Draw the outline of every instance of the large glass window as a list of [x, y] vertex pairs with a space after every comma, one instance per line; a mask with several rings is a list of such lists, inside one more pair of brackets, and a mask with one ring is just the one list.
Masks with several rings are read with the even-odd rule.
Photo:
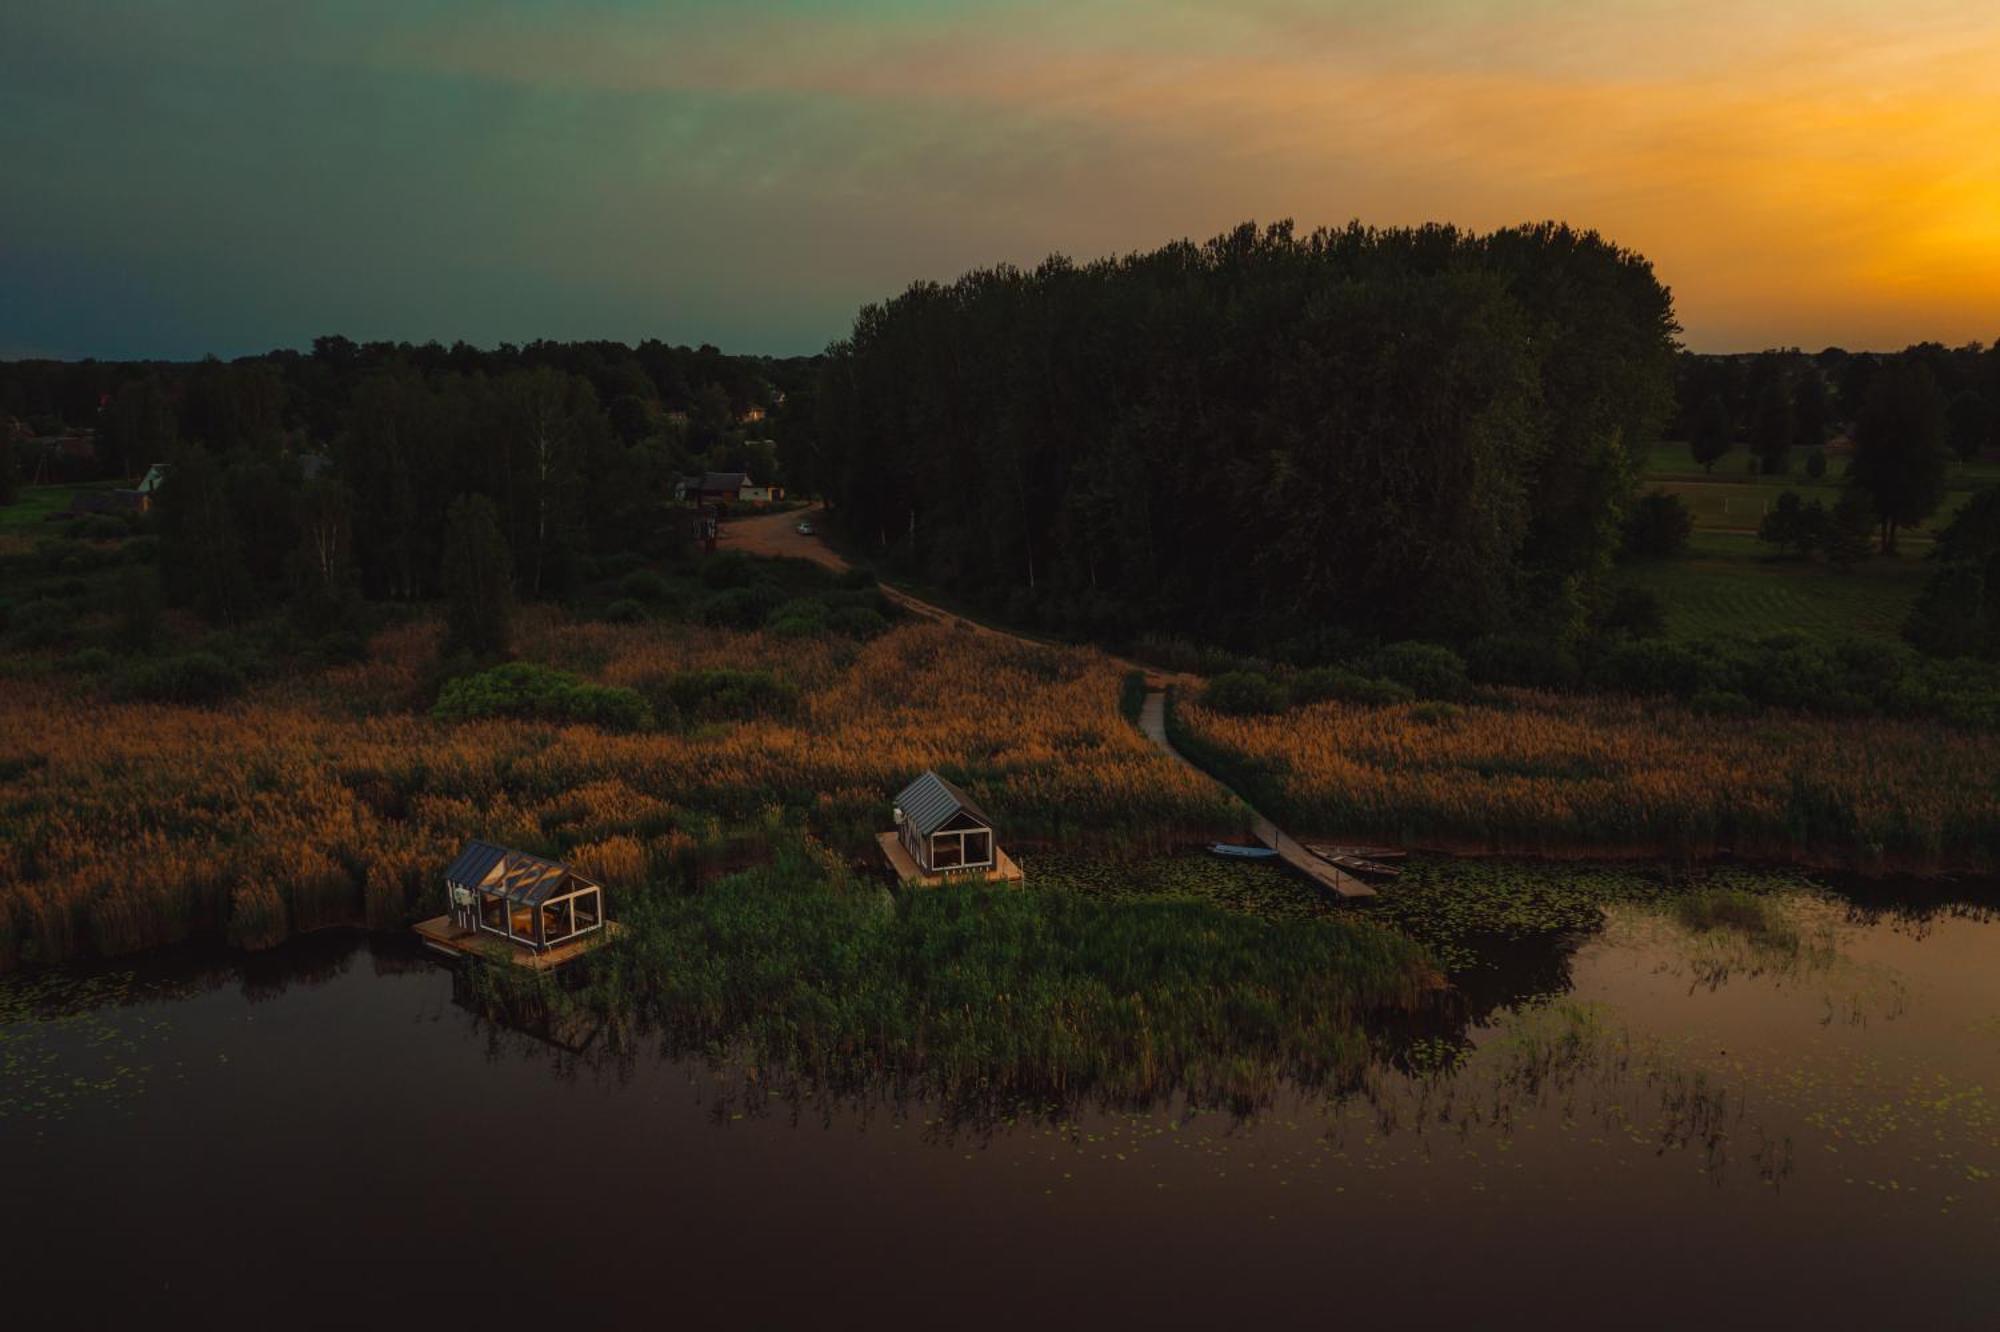
[[579, 933], [592, 928], [601, 923], [601, 895], [597, 890], [580, 894], [572, 899], [573, 919], [573, 931]]
[[937, 869], [945, 869], [959, 866], [962, 862], [962, 849], [959, 833], [933, 835], [932, 844], [932, 868]]
[[571, 914], [571, 898], [543, 905], [542, 911], [542, 942], [552, 943], [568, 937], [572, 933]]
[[963, 834], [963, 863], [969, 866], [987, 864], [992, 859], [989, 833], [984, 830], [968, 831]]
[[507, 929], [507, 904], [503, 898], [481, 894], [479, 898], [479, 907], [481, 920], [484, 927], [497, 932], [505, 933]]

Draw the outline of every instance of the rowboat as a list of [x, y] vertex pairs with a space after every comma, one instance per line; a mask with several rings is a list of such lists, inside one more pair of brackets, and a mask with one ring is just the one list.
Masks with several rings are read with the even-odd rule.
[[1214, 854], [1230, 858], [1253, 860], [1263, 860], [1275, 858], [1279, 853], [1269, 847], [1216, 843], [1209, 846], [1209, 851]]

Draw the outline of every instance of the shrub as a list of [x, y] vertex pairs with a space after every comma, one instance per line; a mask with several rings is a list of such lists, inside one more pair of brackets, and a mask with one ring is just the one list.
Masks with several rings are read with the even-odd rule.
[[652, 712], [645, 699], [634, 690], [591, 684], [567, 673], [530, 663], [515, 662], [446, 682], [432, 713], [445, 721], [507, 716], [587, 723], [618, 731], [642, 730], [653, 724]]
[[669, 590], [667, 584], [657, 573], [641, 569], [628, 574], [620, 581], [620, 589], [625, 599], [657, 604], [667, 598]]
[[719, 592], [702, 600], [695, 608], [695, 620], [711, 627], [749, 629], [759, 627], [773, 608], [783, 601], [783, 590], [771, 584], [762, 584], [754, 587], [739, 587]]
[[751, 559], [738, 551], [725, 551], [705, 559], [700, 566], [700, 580], [705, 587], [716, 590], [746, 587], [755, 578], [757, 571]]
[[646, 606], [636, 599], [624, 598], [611, 602], [602, 613], [602, 620], [614, 623], [641, 623], [650, 618]]
[[63, 670], [75, 674], [94, 674], [109, 669], [114, 663], [114, 658], [108, 650], [100, 647], [86, 647], [71, 654], [63, 660]]
[[1264, 674], [1250, 671], [1231, 671], [1211, 679], [1203, 695], [1203, 705], [1219, 712], [1237, 716], [1274, 713], [1282, 709], [1285, 703], [1284, 691]]
[[1421, 723], [1435, 725], [1455, 720], [1463, 715], [1463, 709], [1456, 704], [1440, 700], [1428, 700], [1415, 704], [1409, 711], [1409, 719]]
[[808, 598], [799, 598], [783, 603], [770, 612], [765, 627], [777, 636], [787, 638], [801, 638], [818, 637], [828, 630], [828, 609], [819, 601]]
[[1468, 669], [1473, 678], [1483, 683], [1563, 690], [1574, 689], [1581, 681], [1582, 669], [1575, 655], [1549, 639], [1525, 634], [1499, 634], [1482, 637], [1470, 645], [1467, 652]]
[[1691, 645], [1656, 640], [1626, 640], [1615, 645], [1598, 660], [1593, 679], [1600, 687], [1639, 694], [1667, 694], [1688, 697], [1705, 689], [1724, 687], [1710, 658]]
[[48, 598], [39, 598], [15, 608], [9, 620], [9, 627], [20, 646], [30, 649], [52, 648], [69, 638], [73, 614], [63, 602]]
[[1709, 689], [1696, 692], [1689, 701], [1690, 708], [1701, 715], [1713, 717], [1740, 717], [1753, 714], [1757, 709], [1752, 700], [1737, 691]]
[[887, 631], [890, 622], [882, 615], [870, 607], [848, 606], [833, 611], [829, 618], [828, 625], [833, 631], [859, 639], [871, 639]]
[[1664, 607], [1657, 595], [1649, 589], [1629, 586], [1617, 588], [1598, 620], [1600, 630], [1609, 633], [1625, 633], [1637, 638], [1654, 638], [1664, 633], [1666, 625]]
[[797, 705], [798, 689], [767, 671], [748, 671], [720, 669], [689, 672], [672, 676], [656, 687], [658, 693], [671, 703], [680, 714], [694, 721], [741, 720], [760, 715], [780, 715], [788, 713]]
[[1335, 667], [1321, 667], [1300, 672], [1291, 682], [1291, 699], [1295, 706], [1333, 700], [1369, 706], [1384, 706], [1413, 700], [1415, 693], [1406, 686], [1388, 679], [1367, 677], [1355, 672]]
[[1661, 491], [1654, 491], [1640, 498], [1626, 516], [1623, 535], [1624, 554], [1633, 559], [1665, 559], [1681, 554], [1686, 550], [1693, 531], [1694, 519], [1691, 509], [1681, 497]]
[[1454, 651], [1441, 645], [1414, 641], [1393, 643], [1373, 653], [1367, 660], [1367, 672], [1405, 685], [1421, 697], [1452, 699], [1462, 697], [1471, 687], [1465, 663]]
[[870, 570], [856, 567], [843, 571], [836, 580], [836, 585], [842, 589], [853, 590], [872, 590], [878, 585], [876, 575]]
[[125, 692], [134, 697], [153, 702], [199, 704], [217, 702], [240, 693], [244, 684], [243, 676], [237, 668], [213, 652], [195, 652], [137, 665], [128, 670], [124, 678]]

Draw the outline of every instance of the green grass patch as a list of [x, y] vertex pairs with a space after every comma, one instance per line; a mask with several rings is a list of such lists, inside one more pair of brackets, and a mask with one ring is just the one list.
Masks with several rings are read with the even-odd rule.
[[1622, 584], [1653, 591], [1665, 607], [1667, 635], [1676, 639], [1763, 635], [1790, 630], [1827, 642], [1856, 637], [1896, 639], [1931, 570], [1914, 548], [1897, 557], [1873, 557], [1846, 574], [1817, 561], [1774, 558], [1770, 547], [1745, 534], [1698, 530], [1686, 557], [1624, 567], [1617, 576]]
[[43, 526], [51, 516], [68, 508], [76, 487], [70, 486], [23, 487], [15, 503], [0, 507], [0, 533], [30, 533], [44, 530]]

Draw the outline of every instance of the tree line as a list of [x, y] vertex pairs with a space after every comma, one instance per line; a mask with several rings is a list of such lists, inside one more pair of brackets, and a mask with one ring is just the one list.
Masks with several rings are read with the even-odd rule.
[[0, 412], [38, 433], [85, 425], [95, 430], [95, 459], [77, 479], [138, 477], [152, 462], [170, 463], [171, 475], [155, 498], [162, 579], [169, 601], [193, 606], [215, 623], [236, 623], [279, 605], [316, 632], [351, 625], [358, 601], [434, 597], [447, 579], [447, 515], [459, 499], [477, 496], [496, 531], [514, 587], [524, 597], [562, 597], [573, 588], [593, 556], [657, 546], [674, 477], [693, 470], [747, 470], [778, 480], [777, 440], [792, 428], [791, 393], [810, 402], [811, 362], [726, 355], [712, 347], [543, 342], [493, 349], [354, 342], [338, 336], [317, 338], [310, 352], [278, 351], [225, 363], [0, 363]]
[[1153, 629], [1235, 644], [1286, 642], [1311, 633], [1458, 639], [1503, 627], [1573, 638], [1600, 604], [1641, 455], [1674, 411], [1677, 328], [1670, 296], [1644, 259], [1593, 234], [1551, 224], [1478, 235], [1453, 228], [1297, 230], [1284, 223], [1085, 265], [1054, 257], [1032, 270], [989, 268], [868, 306], [823, 363], [810, 474], [842, 531], [914, 577], [1021, 622], [1119, 637]]

